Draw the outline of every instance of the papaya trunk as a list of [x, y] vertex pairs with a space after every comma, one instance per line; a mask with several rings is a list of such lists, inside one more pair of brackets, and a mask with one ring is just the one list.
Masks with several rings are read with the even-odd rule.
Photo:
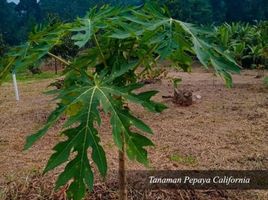
[[125, 142], [123, 137], [123, 141], [122, 150], [123, 151], [119, 150], [119, 181], [119, 200], [127, 200], [127, 184], [126, 177], [125, 160]]

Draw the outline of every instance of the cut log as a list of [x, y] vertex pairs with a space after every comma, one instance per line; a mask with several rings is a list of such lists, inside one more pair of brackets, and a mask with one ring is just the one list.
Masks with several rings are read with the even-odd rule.
[[[186, 90], [184, 90], [174, 89], [174, 95], [172, 96], [170, 95], [166, 96], [162, 96], [163, 99], [172, 99], [172, 102], [177, 105], [182, 106], [189, 106], [193, 104], [193, 96], [192, 91]], [[199, 97], [200, 98], [201, 98], [200, 94]]]
[[192, 92], [188, 90], [184, 90], [174, 89], [173, 103], [181, 106], [189, 106], [193, 104], [193, 97]]

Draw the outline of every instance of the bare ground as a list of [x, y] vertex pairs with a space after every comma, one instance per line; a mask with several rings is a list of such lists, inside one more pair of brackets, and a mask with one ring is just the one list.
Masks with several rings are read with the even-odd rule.
[[[234, 75], [234, 88], [227, 89], [221, 79], [199, 69], [190, 74], [186, 73], [170, 72], [167, 76], [174, 77], [181, 77], [183, 81], [182, 87], [193, 91], [194, 95], [200, 95], [202, 99], [197, 99], [191, 107], [177, 107], [170, 101], [164, 101], [161, 95], [172, 95], [172, 87], [167, 79], [154, 84], [147, 85], [145, 89], [155, 89], [161, 92], [154, 98], [167, 104], [169, 108], [159, 115], [150, 113], [135, 105], [130, 105], [137, 116], [149, 124], [155, 133], [151, 138], [156, 146], [148, 150], [152, 169], [237, 169], [241, 170], [268, 169], [268, 90], [263, 84], [261, 79], [255, 79], [256, 71], [243, 71], [242, 75]], [[0, 198], [7, 199], [61, 199], [51, 191], [53, 180], [60, 169], [50, 173], [44, 177], [38, 174], [44, 167], [51, 153], [52, 147], [62, 138], [58, 133], [60, 129], [61, 123], [52, 128], [46, 136], [27, 152], [22, 151], [26, 136], [38, 130], [46, 120], [50, 112], [55, 106], [55, 102], [50, 101], [51, 97], [42, 94], [52, 80], [43, 80], [43, 81], [24, 83], [19, 84], [21, 96], [21, 101], [17, 103], [14, 99], [12, 84], [4, 84], [0, 89]], [[201, 191], [197, 192], [189, 191], [170, 192], [164, 191], [147, 191], [146, 196], [130, 189], [129, 199], [268, 199], [268, 191], [238, 191], [234, 192], [226, 191]], [[111, 137], [109, 119], [104, 116], [101, 132], [101, 137], [107, 154], [110, 172], [117, 168], [117, 151]], [[110, 174], [106, 185], [98, 180], [94, 194], [90, 195], [89, 199], [117, 199], [116, 184], [116, 174]], [[127, 169], [145, 169], [141, 165], [128, 161]]]

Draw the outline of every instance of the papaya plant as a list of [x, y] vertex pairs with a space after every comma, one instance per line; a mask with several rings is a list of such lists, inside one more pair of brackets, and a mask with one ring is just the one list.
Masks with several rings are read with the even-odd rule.
[[[227, 86], [232, 87], [231, 73], [239, 73], [240, 69], [231, 57], [212, 44], [207, 43], [201, 36], [204, 31], [195, 26], [166, 16], [166, 11], [158, 8], [152, 4], [147, 4], [142, 7], [114, 7], [106, 6], [92, 9], [84, 18], [80, 18], [71, 23], [63, 23], [45, 27], [38, 32], [29, 36], [28, 42], [12, 49], [1, 59], [0, 81], [10, 72], [19, 68], [25, 68], [29, 65], [48, 55], [64, 63], [66, 67], [63, 73], [64, 77], [63, 87], [58, 90], [51, 91], [50, 94], [56, 95], [55, 99], [58, 106], [50, 115], [45, 125], [36, 133], [27, 137], [25, 149], [29, 149], [36, 141], [43, 137], [50, 128], [59, 120], [62, 115], [66, 115], [66, 121], [62, 128], [62, 134], [66, 137], [65, 141], [60, 142], [53, 148], [54, 152], [49, 159], [44, 171], [47, 172], [61, 165], [66, 164], [64, 170], [59, 176], [56, 182], [56, 189], [69, 183], [67, 193], [69, 198], [79, 200], [84, 197], [87, 189], [93, 190], [94, 175], [91, 167], [96, 166], [102, 177], [107, 175], [107, 161], [98, 128], [102, 123], [100, 112], [104, 112], [109, 117], [112, 128], [111, 136], [119, 151], [119, 165], [120, 199], [126, 199], [125, 168], [125, 152], [129, 159], [138, 161], [148, 167], [149, 162], [146, 147], [153, 146], [153, 142], [145, 135], [154, 133], [142, 120], [138, 118], [128, 105], [128, 102], [132, 102], [152, 112], [161, 112], [167, 107], [150, 99], [158, 92], [154, 91], [136, 92], [144, 85], [138, 82], [139, 67], [149, 65], [157, 58], [170, 61], [177, 67], [181, 67], [186, 71], [190, 70], [192, 57], [196, 56], [205, 67], [214, 67], [215, 73], [225, 79]], [[66, 60], [50, 52], [53, 48], [60, 43], [62, 38], [69, 34], [79, 49], [79, 52], [74, 59]], [[87, 155], [91, 147], [91, 156]]]

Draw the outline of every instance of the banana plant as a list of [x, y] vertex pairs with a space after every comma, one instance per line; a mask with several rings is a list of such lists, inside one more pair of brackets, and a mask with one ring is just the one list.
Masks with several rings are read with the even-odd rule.
[[[125, 153], [130, 160], [135, 160], [148, 167], [149, 161], [146, 148], [155, 145], [147, 136], [153, 133], [150, 127], [137, 117], [128, 105], [129, 101], [136, 104], [151, 112], [161, 112], [167, 107], [150, 99], [158, 92], [154, 91], [136, 92], [144, 85], [139, 83], [137, 75], [140, 67], [148, 65], [157, 58], [172, 61], [176, 67], [180, 67], [189, 72], [193, 56], [197, 57], [205, 68], [213, 67], [216, 73], [226, 81], [226, 85], [232, 87], [231, 73], [239, 73], [240, 69], [233, 59], [214, 44], [209, 44], [202, 36], [204, 31], [193, 25], [166, 16], [166, 11], [158, 8], [152, 4], [147, 4], [142, 7], [114, 7], [106, 6], [92, 9], [84, 18], [80, 18], [71, 23], [57, 24], [46, 27], [36, 33], [29, 36], [29, 40], [23, 45], [14, 48], [1, 59], [0, 76], [1, 81], [9, 72], [19, 68], [23, 69], [45, 56], [49, 55], [66, 65], [64, 72], [64, 83], [62, 88], [51, 92], [55, 97], [58, 106], [50, 115], [45, 125], [37, 132], [26, 139], [25, 149], [29, 149], [36, 142], [45, 135], [48, 130], [64, 115], [67, 119], [62, 128], [62, 134], [66, 137], [65, 141], [60, 142], [53, 148], [54, 152], [49, 159], [44, 172], [52, 170], [61, 165], [66, 164], [65, 168], [56, 181], [56, 189], [69, 183], [67, 194], [70, 199], [80, 200], [85, 196], [87, 189], [93, 190], [94, 176], [92, 168], [96, 166], [101, 176], [106, 177], [108, 165], [105, 152], [102, 146], [101, 138], [98, 127], [102, 124], [101, 112], [105, 113], [110, 119], [112, 130], [111, 137], [119, 150], [120, 182], [120, 199], [127, 199], [124, 169]], [[71, 33], [72, 39], [79, 49], [77, 56], [70, 60], [65, 60], [50, 52], [54, 47], [60, 44], [62, 38]]]

